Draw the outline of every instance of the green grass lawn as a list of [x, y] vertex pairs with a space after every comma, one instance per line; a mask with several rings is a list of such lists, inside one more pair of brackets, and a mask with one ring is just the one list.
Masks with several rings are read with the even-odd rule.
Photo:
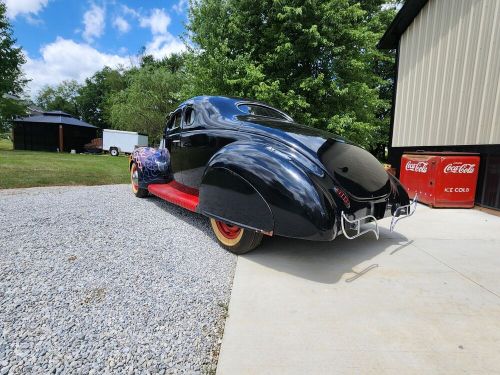
[[128, 157], [123, 156], [113, 157], [106, 155], [81, 155], [77, 154], [25, 151], [16, 151], [12, 149], [12, 142], [0, 138], [0, 166], [1, 170], [0, 181], [0, 189], [45, 186], [78, 185], [96, 185], [129, 183]]

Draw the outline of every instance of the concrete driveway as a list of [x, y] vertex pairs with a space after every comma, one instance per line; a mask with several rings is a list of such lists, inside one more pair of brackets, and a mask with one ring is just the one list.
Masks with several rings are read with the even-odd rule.
[[236, 374], [419, 373], [500, 373], [500, 218], [475, 210], [454, 210], [432, 209], [420, 205], [414, 216], [397, 224], [397, 233], [388, 232], [389, 219], [382, 220], [381, 239], [377, 242], [372, 235], [350, 241], [342, 237], [330, 243], [317, 243], [279, 238], [268, 238], [259, 249], [238, 259], [229, 309], [217, 371], [219, 375]]

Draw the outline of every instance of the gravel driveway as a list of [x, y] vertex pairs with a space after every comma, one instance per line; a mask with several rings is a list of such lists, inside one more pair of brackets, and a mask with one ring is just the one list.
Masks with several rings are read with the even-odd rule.
[[223, 329], [236, 258], [219, 247], [213, 238], [207, 219], [163, 202], [156, 198], [140, 199], [134, 197], [126, 185], [93, 187], [38, 188], [0, 191], [0, 374], [49, 373], [169, 373], [209, 373], [213, 370]]

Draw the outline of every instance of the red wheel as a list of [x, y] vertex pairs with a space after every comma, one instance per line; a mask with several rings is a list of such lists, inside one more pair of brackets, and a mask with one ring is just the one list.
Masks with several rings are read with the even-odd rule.
[[225, 223], [211, 218], [210, 220], [212, 228], [221, 246], [230, 251], [236, 254], [243, 254], [253, 249], [259, 245], [262, 238], [262, 234], [251, 230], [241, 228], [237, 226]]
[[216, 224], [219, 230], [219, 232], [223, 235], [224, 239], [231, 240], [237, 239], [243, 232], [244, 231], [240, 228], [236, 226], [227, 224], [220, 221], [216, 221]]

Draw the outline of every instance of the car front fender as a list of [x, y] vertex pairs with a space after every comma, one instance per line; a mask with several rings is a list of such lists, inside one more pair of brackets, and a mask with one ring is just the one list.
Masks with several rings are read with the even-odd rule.
[[139, 176], [139, 187], [146, 189], [149, 184], [156, 183], [166, 183], [172, 180], [172, 174], [170, 162], [170, 155], [167, 149], [162, 148], [158, 149], [150, 147], [140, 147], [135, 149], [130, 158], [130, 167], [133, 163], [137, 164]]

